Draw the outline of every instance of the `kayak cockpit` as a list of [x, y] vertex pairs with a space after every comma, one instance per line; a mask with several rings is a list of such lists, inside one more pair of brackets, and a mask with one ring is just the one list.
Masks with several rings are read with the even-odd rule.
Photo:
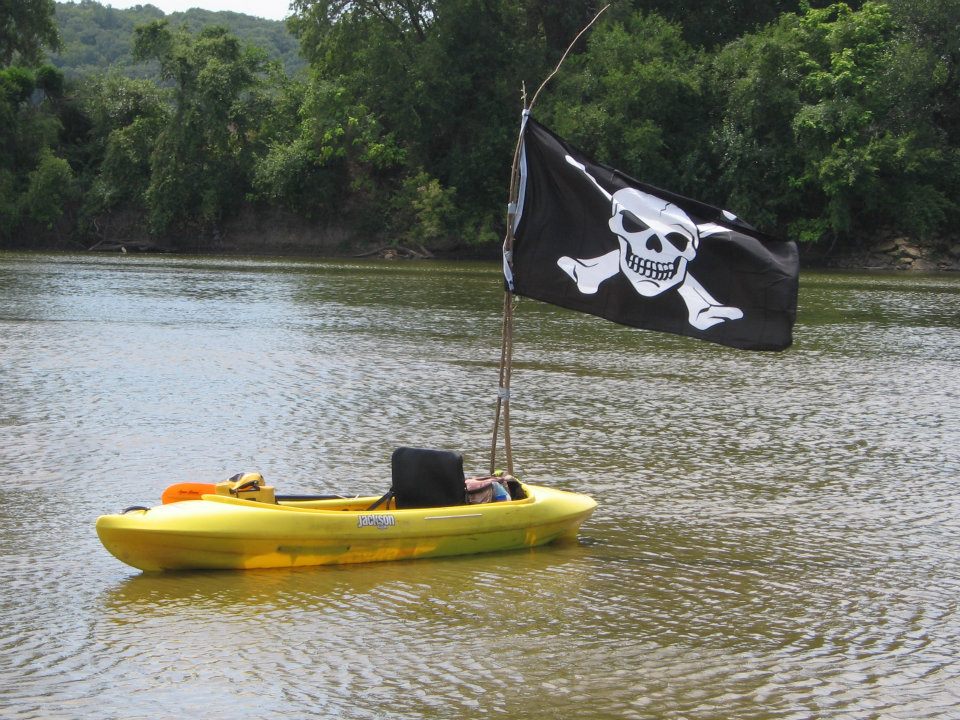
[[[342, 496], [277, 495], [273, 486], [266, 483], [260, 473], [244, 473], [235, 475], [227, 481], [204, 487], [207, 492], [196, 492], [193, 498], [210, 495], [221, 496], [264, 503], [302, 506], [307, 503], [316, 508], [335, 507], [357, 511], [383, 509], [397, 510], [455, 506], [524, 499], [526, 495], [523, 485], [512, 476], [501, 474], [465, 478], [463, 467], [463, 455], [451, 451], [405, 447], [395, 449], [391, 459], [391, 486], [383, 496], [374, 499], [350, 498]], [[164, 492], [164, 503], [190, 498], [172, 487]]]

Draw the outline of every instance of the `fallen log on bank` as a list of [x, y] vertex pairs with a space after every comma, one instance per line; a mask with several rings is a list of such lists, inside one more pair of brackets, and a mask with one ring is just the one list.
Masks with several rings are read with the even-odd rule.
[[379, 257], [385, 259], [431, 259], [435, 255], [421, 245], [414, 249], [397, 245], [386, 245], [379, 248], [356, 254], [352, 257], [360, 258], [369, 257]]
[[87, 251], [94, 252], [119, 252], [123, 253], [132, 252], [157, 253], [165, 253], [169, 250], [161, 246], [150, 240], [110, 241], [102, 240], [87, 248]]

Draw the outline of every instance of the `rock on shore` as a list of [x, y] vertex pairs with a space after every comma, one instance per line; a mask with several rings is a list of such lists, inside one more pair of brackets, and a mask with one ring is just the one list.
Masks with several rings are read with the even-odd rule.
[[825, 264], [834, 267], [853, 269], [899, 270], [921, 272], [960, 271], [960, 241], [954, 240], [923, 244], [905, 236], [893, 235], [879, 240], [862, 252], [828, 259]]

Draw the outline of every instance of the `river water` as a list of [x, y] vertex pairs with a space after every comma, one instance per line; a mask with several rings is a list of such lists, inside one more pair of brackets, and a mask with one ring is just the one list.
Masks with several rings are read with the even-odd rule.
[[493, 265], [82, 255], [0, 254], [0, 525], [4, 541], [0, 595], [0, 717], [7, 718], [285, 718], [649, 718], [653, 719], [960, 718], [960, 277], [804, 273], [795, 346], [781, 354], [755, 354], [625, 328], [527, 300], [517, 307], [512, 419], [516, 471], [529, 481], [590, 493], [601, 504], [574, 544], [486, 556], [293, 570], [143, 574], [118, 562], [101, 547], [93, 530], [96, 516], [136, 504], [156, 504], [165, 485], [182, 481], [212, 482], [257, 469], [282, 492], [382, 493], [389, 485], [389, 454], [401, 444], [463, 451], [468, 473], [485, 471], [496, 391], [502, 289]]

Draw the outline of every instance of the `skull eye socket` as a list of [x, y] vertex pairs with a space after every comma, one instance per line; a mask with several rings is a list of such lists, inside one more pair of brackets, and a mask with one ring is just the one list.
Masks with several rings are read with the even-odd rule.
[[684, 252], [687, 248], [689, 244], [689, 238], [679, 233], [674, 232], [666, 234], [665, 239], [672, 244], [679, 252]]
[[638, 233], [649, 229], [649, 226], [644, 223], [641, 219], [631, 212], [627, 210], [620, 210], [620, 213], [622, 225], [625, 231], [631, 233]]

